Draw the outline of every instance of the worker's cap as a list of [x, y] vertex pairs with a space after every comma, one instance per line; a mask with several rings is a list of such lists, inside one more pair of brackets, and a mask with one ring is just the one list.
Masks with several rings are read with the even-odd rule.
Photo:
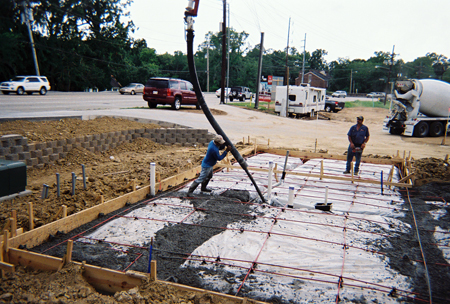
[[222, 136], [220, 135], [218, 135], [214, 137], [213, 141], [216, 143], [221, 145], [225, 143], [225, 142]]
[[357, 119], [358, 120], [364, 121], [364, 117], [362, 116], [358, 116]]

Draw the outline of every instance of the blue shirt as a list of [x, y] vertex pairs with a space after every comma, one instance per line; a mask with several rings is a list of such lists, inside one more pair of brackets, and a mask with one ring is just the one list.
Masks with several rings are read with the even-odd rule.
[[350, 136], [351, 140], [355, 146], [359, 147], [363, 144], [366, 139], [366, 138], [370, 136], [369, 131], [367, 126], [363, 125], [361, 126], [359, 130], [357, 130], [357, 125], [353, 125], [350, 129], [347, 135]]
[[224, 151], [224, 153], [220, 155], [219, 148], [214, 143], [214, 141], [211, 141], [208, 146], [208, 148], [205, 156], [202, 162], [202, 167], [203, 167], [207, 168], [212, 167], [219, 161], [223, 159], [227, 155], [228, 151]]

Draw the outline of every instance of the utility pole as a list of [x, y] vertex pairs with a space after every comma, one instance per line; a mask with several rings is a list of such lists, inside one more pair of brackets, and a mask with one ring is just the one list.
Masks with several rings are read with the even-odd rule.
[[304, 44], [303, 49], [304, 47], [303, 54], [302, 69], [302, 78], [301, 83], [304, 83], [304, 76], [305, 62], [305, 58], [306, 50], [305, 52], [306, 46], [306, 32], [305, 34]]
[[220, 104], [225, 104], [225, 88], [226, 68], [226, 52], [227, 54], [226, 45], [226, 0], [223, 0], [223, 13], [222, 34], [222, 59], [221, 80], [221, 93]]
[[353, 93], [352, 92], [352, 68], [351, 70], [350, 81], [349, 94]]
[[210, 77], [209, 60], [209, 55], [210, 41], [210, 37], [208, 37], [207, 48], [207, 92], [211, 91], [209, 90], [210, 84]]
[[288, 33], [287, 39], [286, 58], [286, 75], [285, 80], [287, 92], [286, 93], [286, 104], [285, 111], [283, 111], [284, 117], [286, 117], [288, 116], [289, 100], [289, 71], [288, 62], [289, 44], [290, 25], [291, 18], [289, 18]]
[[389, 70], [387, 81], [387, 86], [388, 86], [386, 94], [384, 100], [384, 104], [386, 104], [387, 95], [388, 93], [390, 94], [391, 92], [390, 77], [395, 54], [394, 53], [395, 46], [394, 44], [393, 48], [390, 61]]
[[35, 68], [36, 74], [38, 76], [40, 76], [39, 68], [38, 63], [35, 47], [32, 31], [30, 21], [33, 21], [33, 16], [30, 7], [28, 6], [26, 1], [24, 1], [21, 3], [23, 7], [22, 18], [22, 22], [25, 22], [27, 26], [31, 45]]
[[[227, 33], [228, 37], [227, 52], [227, 76], [226, 87], [229, 88], [229, 74], [230, 56], [230, 34], [231, 36], [230, 29], [230, 14], [229, 3], [227, 3], [228, 13], [228, 22]], [[228, 102], [228, 95], [225, 96]]]
[[257, 109], [258, 109], [259, 105], [259, 90], [261, 78], [262, 70], [262, 61], [264, 46], [263, 48], [264, 38], [264, 32], [261, 32], [260, 51], [258, 63], [257, 84], [256, 82], [257, 87], [256, 92], [255, 104], [254, 108]]

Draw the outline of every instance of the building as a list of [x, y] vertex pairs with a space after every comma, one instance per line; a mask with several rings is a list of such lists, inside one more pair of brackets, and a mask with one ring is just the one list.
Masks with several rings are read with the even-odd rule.
[[[310, 86], [315, 87], [328, 89], [328, 84], [330, 77], [326, 71], [310, 70], [312, 71], [310, 71], [304, 75], [304, 81], [302, 82], [310, 84]], [[296, 85], [300, 85], [302, 80], [301, 73], [300, 73], [298, 78], [295, 79], [295, 83]]]

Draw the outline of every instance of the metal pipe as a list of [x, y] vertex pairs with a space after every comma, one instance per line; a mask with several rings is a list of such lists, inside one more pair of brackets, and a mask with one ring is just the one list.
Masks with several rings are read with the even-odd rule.
[[86, 179], [85, 170], [85, 166], [84, 164], [80, 165], [82, 166], [82, 170], [83, 182], [83, 189], [85, 189], [85, 191], [87, 187], [86, 186]]
[[289, 154], [289, 149], [288, 151], [287, 149], [286, 154], [285, 162], [282, 175], [281, 180], [284, 182], [286, 174], [286, 168], [288, 160]]
[[76, 180], [76, 176], [74, 172], [72, 172], [72, 196], [75, 195], [75, 188]]
[[60, 174], [58, 173], [56, 173], [56, 177], [57, 191], [57, 196], [59, 199], [60, 195]]
[[288, 204], [286, 205], [290, 208], [293, 208], [294, 190], [294, 187], [290, 186], [289, 189]]
[[271, 160], [269, 163], [268, 179], [268, 183], [267, 198], [270, 204], [272, 192], [272, 181], [273, 167], [273, 163]]
[[261, 191], [260, 190], [249, 171], [248, 172], [247, 164], [243, 158], [226, 135], [219, 125], [215, 119], [207, 106], [202, 94], [198, 80], [196, 69], [194, 61], [193, 45], [194, 35], [194, 31], [192, 28], [192, 24], [188, 24], [187, 31], [187, 56], [191, 79], [198, 102], [202, 109], [206, 117], [217, 134], [221, 135], [225, 141], [227, 145], [231, 146], [231, 152], [232, 154], [243, 169], [247, 174], [253, 184], [261, 199], [264, 204], [266, 202]]
[[152, 236], [151, 241], [149, 252], [149, 257], [148, 268], [147, 273], [150, 273], [151, 272], [151, 268], [152, 252], [153, 242], [153, 238]]
[[383, 171], [381, 171], [381, 184], [380, 182], [381, 186], [381, 194], [384, 195], [383, 192]]

